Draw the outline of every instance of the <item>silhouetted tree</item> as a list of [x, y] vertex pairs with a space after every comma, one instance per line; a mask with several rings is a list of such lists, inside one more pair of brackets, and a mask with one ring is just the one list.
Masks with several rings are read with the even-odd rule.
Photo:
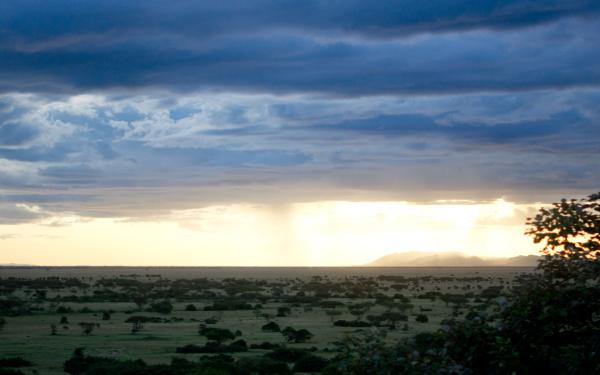
[[536, 216], [527, 220], [528, 229], [525, 234], [533, 236], [534, 242], [543, 244], [542, 252], [544, 256], [538, 266], [547, 276], [552, 277], [555, 281], [584, 280], [597, 278], [600, 273], [600, 192], [583, 199], [560, 200], [562, 201], [554, 204], [549, 208], [541, 208]]

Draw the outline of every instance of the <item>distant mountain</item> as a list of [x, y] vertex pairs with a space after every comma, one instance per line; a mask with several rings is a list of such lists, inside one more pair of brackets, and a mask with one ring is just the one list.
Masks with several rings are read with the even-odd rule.
[[436, 253], [411, 251], [413, 252], [392, 253], [384, 256], [370, 263], [365, 266], [384, 267], [441, 267], [445, 266], [464, 267], [491, 266], [536, 266], [540, 256], [531, 255], [527, 256], [519, 256], [508, 258], [483, 258], [475, 256], [470, 256], [457, 252], [440, 252]]
[[540, 261], [540, 256], [533, 255], [530, 255], [526, 256], [518, 256], [509, 258], [505, 258], [506, 260], [506, 265], [509, 266], [537, 266], [539, 259]]

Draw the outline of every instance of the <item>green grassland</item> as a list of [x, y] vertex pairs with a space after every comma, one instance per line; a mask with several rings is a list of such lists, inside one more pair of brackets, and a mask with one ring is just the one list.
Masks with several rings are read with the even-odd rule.
[[[125, 359], [142, 359], [149, 364], [168, 363], [174, 355], [193, 360], [204, 354], [177, 354], [176, 348], [190, 344], [203, 345], [208, 341], [198, 333], [200, 324], [242, 332], [240, 337], [249, 345], [268, 342], [299, 348], [313, 348], [315, 354], [327, 358], [335, 355], [336, 343], [363, 330], [376, 330], [390, 341], [420, 332], [437, 330], [444, 319], [465, 314], [471, 309], [493, 309], [498, 298], [508, 296], [516, 277], [533, 270], [525, 268], [268, 268], [21, 268], [0, 268], [1, 301], [19, 300], [21, 304], [17, 310], [8, 308], [2, 312], [6, 323], [0, 332], [0, 358], [21, 357], [33, 362], [34, 366], [22, 369], [27, 374], [63, 374], [63, 364], [77, 347], [84, 347], [89, 355]], [[406, 315], [407, 321], [386, 322], [375, 327], [344, 327], [333, 325], [334, 320], [367, 321], [366, 316], [379, 316], [387, 311], [395, 311]], [[287, 342], [281, 333], [264, 331], [260, 328], [271, 320], [281, 327], [305, 328], [313, 334], [310, 340], [298, 343]], [[228, 309], [224, 311], [207, 311], [203, 310], [220, 300], [247, 302], [252, 309]], [[132, 316], [156, 317], [163, 321], [145, 323], [139, 332], [132, 333], [132, 323], [125, 321]], [[150, 311], [152, 302], [170, 301], [173, 308], [169, 314]], [[86, 286], [62, 285], [44, 288], [44, 280], [75, 280]], [[352, 315], [349, 307], [363, 303], [372, 303], [363, 316]], [[262, 355], [269, 350], [252, 349], [232, 355], [237, 357]], [[123, 296], [145, 293], [145, 300], [139, 305]], [[79, 322], [95, 323], [92, 332], [85, 335]], [[288, 307], [292, 313], [286, 316], [276, 316], [280, 307]], [[202, 280], [194, 285], [181, 282], [182, 288], [174, 288], [182, 280]], [[416, 322], [417, 314], [427, 315], [428, 322]], [[196, 311], [185, 311], [189, 304], [195, 305]], [[103, 319], [103, 312], [110, 312], [110, 320]], [[101, 280], [118, 280], [114, 283], [101, 284]], [[114, 292], [115, 301], [107, 297], [107, 292]], [[217, 319], [215, 324], [204, 323], [209, 318]], [[66, 325], [59, 322], [63, 316], [69, 321]], [[408, 301], [410, 307], [401, 304], [398, 300]], [[56, 332], [52, 334], [52, 324]]]

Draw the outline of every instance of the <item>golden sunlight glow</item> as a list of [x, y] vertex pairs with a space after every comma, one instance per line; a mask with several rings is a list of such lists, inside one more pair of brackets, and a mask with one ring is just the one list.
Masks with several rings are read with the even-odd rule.
[[142, 220], [88, 219], [70, 216], [50, 218], [40, 222], [16, 225], [0, 225], [1, 262], [49, 265], [158, 265], [208, 266], [212, 265], [249, 266], [299, 266], [358, 265], [367, 263], [388, 253], [403, 251], [457, 251], [484, 257], [512, 256], [537, 252], [530, 239], [523, 235], [525, 218], [539, 206], [529, 206], [498, 200], [490, 203], [439, 202], [432, 204], [418, 204], [407, 202], [314, 202], [285, 205], [224, 205], [172, 212], [168, 215]]

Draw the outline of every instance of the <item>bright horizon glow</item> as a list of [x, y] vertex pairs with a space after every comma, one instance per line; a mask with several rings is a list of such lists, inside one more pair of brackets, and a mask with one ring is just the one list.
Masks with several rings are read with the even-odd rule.
[[167, 215], [150, 219], [119, 219], [111, 218], [93, 219], [69, 216], [47, 218], [40, 222], [14, 225], [0, 225], [0, 245], [3, 249], [0, 263], [20, 263], [40, 265], [201, 266], [348, 266], [365, 264], [389, 253], [408, 251], [455, 251], [482, 257], [507, 257], [538, 253], [530, 238], [523, 235], [525, 218], [533, 213], [540, 205], [522, 205], [498, 199], [487, 203], [437, 202], [433, 204], [419, 204], [407, 202], [360, 202], [332, 201], [269, 205], [236, 204], [213, 206], [197, 209], [174, 211]]

